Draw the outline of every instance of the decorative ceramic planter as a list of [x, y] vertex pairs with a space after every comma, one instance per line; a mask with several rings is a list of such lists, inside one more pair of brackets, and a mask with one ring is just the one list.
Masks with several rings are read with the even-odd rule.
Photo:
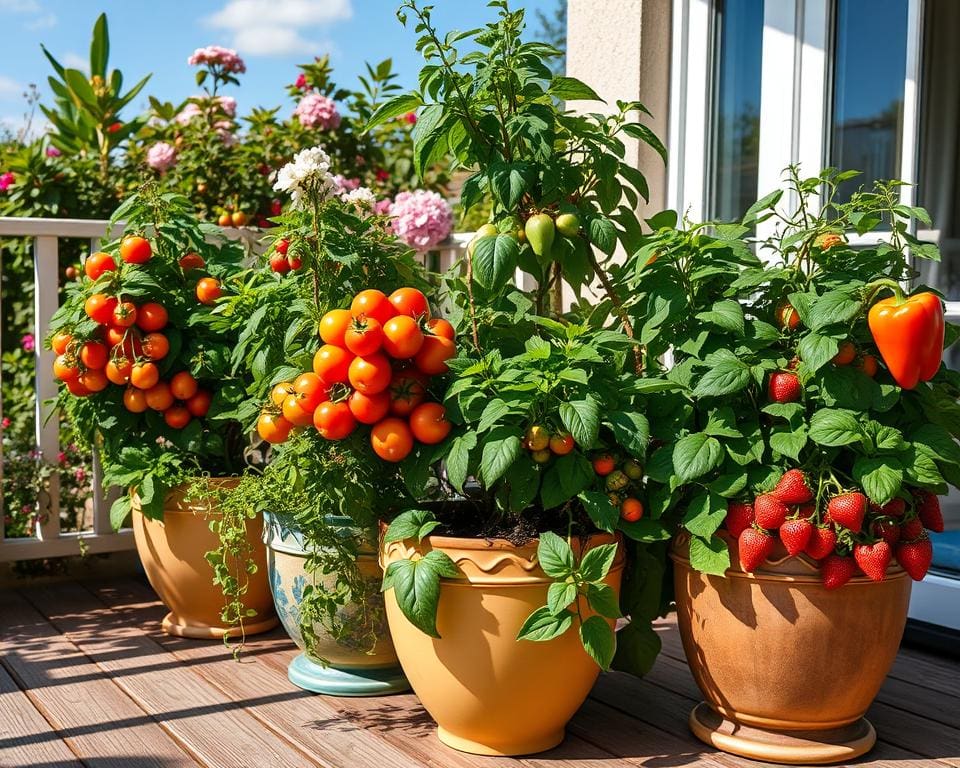
[[[264, 535], [266, 543], [269, 580], [277, 613], [287, 632], [301, 650], [288, 666], [288, 677], [296, 686], [312, 692], [338, 696], [377, 696], [409, 690], [409, 685], [401, 670], [387, 629], [382, 596], [379, 590], [382, 575], [373, 546], [360, 550], [358, 561], [361, 572], [370, 583], [375, 604], [376, 634], [379, 639], [370, 653], [363, 639], [346, 632], [334, 637], [321, 623], [314, 626], [316, 637], [308, 648], [300, 629], [300, 603], [303, 592], [312, 577], [306, 572], [305, 563], [308, 555], [301, 532], [284, 526], [275, 516], [266, 515]], [[345, 606], [336, 617], [346, 628], [358, 613], [355, 607]], [[351, 519], [344, 517], [329, 517], [328, 522], [342, 527], [345, 536], [351, 535]], [[318, 583], [333, 588], [336, 582], [336, 574], [317, 575]]]
[[[548, 642], [517, 641], [517, 635], [528, 615], [546, 603], [550, 580], [536, 562], [537, 540], [518, 548], [507, 541], [429, 536], [419, 546], [407, 541], [381, 545], [381, 566], [436, 548], [448, 554], [464, 574], [463, 580], [445, 579], [441, 582], [437, 621], [440, 640], [420, 632], [400, 611], [392, 588], [385, 593], [388, 622], [403, 670], [424, 707], [437, 723], [440, 741], [460, 751], [488, 755], [532, 754], [550, 749], [563, 741], [566, 724], [586, 698], [599, 673], [598, 666], [585, 651], [575, 628]], [[606, 582], [619, 594], [625, 555], [621, 546]], [[607, 534], [590, 537], [586, 548], [612, 542], [615, 538]], [[580, 609], [588, 612], [584, 601]]]
[[791, 558], [780, 543], [767, 562], [752, 574], [740, 569], [736, 541], [722, 534], [730, 546], [732, 566], [723, 577], [705, 575], [691, 568], [688, 558], [689, 537], [682, 535], [672, 545], [678, 621], [687, 660], [705, 700], [692, 711], [689, 722], [696, 736], [721, 750], [756, 759], [789, 764], [820, 764], [850, 760], [868, 751], [876, 741], [875, 731], [864, 715], [880, 688], [896, 656], [904, 628], [912, 583], [907, 574], [894, 563], [881, 583], [860, 575], [834, 592], [823, 588], [816, 562], [803, 555]]
[[[225, 634], [232, 637], [241, 635], [241, 627], [226, 627], [219, 618], [225, 600], [220, 588], [213, 583], [213, 572], [205, 557], [206, 552], [216, 549], [219, 544], [217, 537], [209, 528], [209, 518], [220, 514], [204, 502], [186, 501], [188, 487], [180, 486], [169, 493], [165, 501], [163, 519], [159, 521], [147, 518], [139, 510], [139, 498], [133, 497], [133, 527], [137, 549], [149, 582], [170, 611], [163, 620], [163, 628], [168, 634], [199, 639], [222, 638]], [[252, 635], [268, 631], [277, 625], [267, 581], [265, 550], [261, 541], [261, 520], [257, 518], [247, 522], [247, 538], [253, 548], [257, 571], [249, 576], [248, 591], [244, 598], [245, 607], [256, 610], [256, 616], [243, 624], [243, 634]], [[229, 488], [239, 481], [234, 478], [208, 481]]]

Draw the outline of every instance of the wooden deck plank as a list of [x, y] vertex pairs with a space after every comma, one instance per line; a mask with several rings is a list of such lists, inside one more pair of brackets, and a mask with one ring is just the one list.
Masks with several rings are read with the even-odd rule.
[[23, 768], [27, 766], [44, 766], [48, 768], [83, 768], [81, 764], [50, 724], [34, 706], [4, 669], [0, 666], [0, 768]]
[[[150, 716], [103, 674], [70, 642], [53, 627], [22, 597], [9, 591], [0, 596], [0, 615], [4, 616], [0, 630], [0, 652], [3, 662], [27, 697], [53, 727], [72, 752], [84, 761], [115, 761], [119, 764], [134, 763], [140, 768], [171, 768], [175, 766], [195, 767], [196, 763]], [[97, 701], [96, 707], [84, 706], [90, 701]], [[136, 752], [131, 754], [131, 745], [137, 745]]]
[[296, 694], [287, 696], [261, 695], [240, 701], [233, 701], [211, 685], [191, 668], [180, 663], [127, 619], [114, 613], [85, 588], [74, 582], [52, 586], [32, 588], [24, 593], [27, 599], [123, 690], [158, 721], [203, 765], [229, 767], [258, 765], [295, 768], [320, 764], [282, 738], [266, 729], [245, 710], [257, 705], [293, 698]]

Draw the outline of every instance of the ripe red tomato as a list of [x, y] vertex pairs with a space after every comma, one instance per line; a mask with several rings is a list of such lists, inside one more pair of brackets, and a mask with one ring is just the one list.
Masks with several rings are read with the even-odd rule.
[[115, 326], [108, 326], [104, 332], [104, 338], [108, 346], [112, 348], [123, 343], [127, 332], [126, 328]]
[[290, 242], [286, 239], [282, 238], [277, 240], [274, 247], [277, 252], [284, 256], [286, 256], [289, 248]]
[[221, 285], [217, 279], [210, 277], [204, 277], [199, 280], [196, 287], [196, 295], [201, 304], [208, 305], [213, 305], [222, 294]]
[[116, 306], [113, 311], [111, 320], [114, 327], [125, 328], [132, 326], [135, 322], [137, 318], [137, 308], [131, 301], [123, 301]]
[[384, 391], [390, 384], [392, 373], [390, 362], [384, 355], [378, 353], [368, 357], [355, 357], [350, 364], [348, 374], [349, 382], [353, 388], [368, 395]]
[[168, 314], [165, 308], [161, 304], [154, 302], [148, 302], [139, 307], [137, 314], [136, 323], [143, 331], [150, 332], [160, 331], [165, 327], [168, 321]]
[[878, 363], [876, 357], [870, 354], [864, 354], [860, 360], [855, 366], [861, 369], [869, 378], [874, 378], [878, 370]]
[[90, 395], [91, 391], [80, 381], [79, 376], [66, 381], [65, 384], [66, 388], [74, 395], [78, 397], [85, 397]]
[[368, 395], [355, 390], [348, 399], [348, 405], [356, 420], [364, 424], [373, 424], [381, 420], [388, 414], [390, 407], [390, 395], [386, 390], [372, 395]]
[[158, 384], [159, 379], [159, 370], [155, 364], [151, 362], [140, 362], [132, 366], [130, 377], [132, 385], [140, 389], [147, 390]]
[[314, 412], [313, 419], [314, 426], [323, 437], [330, 440], [340, 440], [351, 434], [356, 427], [356, 420], [346, 401], [335, 402], [327, 401], [320, 404]]
[[397, 314], [407, 316], [418, 319], [422, 317], [430, 317], [429, 305], [427, 299], [423, 293], [417, 289], [409, 287], [404, 287], [394, 291], [389, 297], [389, 301]]
[[182, 270], [185, 272], [196, 269], [202, 269], [205, 265], [204, 259], [198, 254], [194, 252], [190, 252], [179, 258], [179, 264]]
[[616, 467], [616, 462], [613, 456], [606, 454], [602, 454], [602, 455], [595, 457], [592, 462], [595, 473], [602, 477], [609, 475]]
[[281, 415], [277, 415], [269, 413], [262, 413], [258, 419], [257, 426], [257, 431], [260, 437], [267, 442], [273, 444], [284, 443], [288, 438], [293, 425], [285, 418]]
[[289, 267], [291, 271], [295, 271], [299, 270], [302, 266], [302, 260], [298, 257], [288, 257], [288, 261]]
[[620, 506], [620, 514], [621, 518], [628, 522], [634, 522], [642, 518], [644, 511], [644, 507], [641, 501], [632, 497], [625, 498]]
[[421, 348], [415, 357], [415, 363], [418, 369], [427, 375], [437, 375], [446, 373], [449, 369], [445, 361], [454, 356], [455, 352], [455, 345], [453, 341], [444, 337], [426, 335]]
[[271, 255], [269, 259], [269, 265], [272, 271], [279, 274], [286, 274], [289, 270], [289, 263], [286, 257], [278, 252]]
[[321, 338], [325, 343], [343, 347], [345, 346], [344, 336], [351, 323], [353, 318], [349, 310], [343, 309], [334, 309], [326, 313], [321, 319], [319, 325], [319, 334]]
[[445, 409], [441, 404], [430, 402], [417, 406], [410, 415], [410, 428], [415, 438], [422, 443], [429, 444], [437, 444], [446, 438], [453, 426], [445, 417]]
[[420, 351], [424, 341], [424, 336], [416, 320], [406, 315], [400, 315], [389, 320], [383, 327], [383, 346], [388, 355], [396, 359], [407, 359], [412, 358]]
[[313, 360], [313, 370], [328, 386], [337, 383], [344, 383], [348, 380], [349, 368], [354, 356], [344, 348], [330, 344], [324, 344], [315, 354]]
[[231, 216], [231, 221], [234, 227], [241, 227], [246, 225], [248, 221], [248, 217], [246, 213], [242, 211], [235, 211]]
[[61, 354], [56, 357], [53, 364], [53, 372], [56, 378], [66, 382], [75, 379], [79, 373], [78, 363], [76, 358], [72, 355]]
[[173, 405], [164, 412], [164, 419], [167, 425], [173, 429], [182, 429], [188, 425], [192, 418], [188, 409], [183, 405]]
[[168, 383], [164, 381], [160, 381], [152, 387], [145, 390], [146, 400], [151, 408], [157, 411], [164, 411], [171, 407], [174, 402], [174, 398]]
[[116, 264], [113, 258], [110, 254], [103, 252], [96, 252], [87, 257], [84, 263], [84, 271], [88, 278], [92, 280], [96, 280], [106, 272], [116, 270]]
[[303, 410], [312, 413], [320, 403], [329, 399], [328, 389], [323, 380], [318, 374], [308, 372], [301, 375], [293, 382], [293, 390], [296, 401]]
[[170, 347], [168, 339], [161, 333], [154, 332], [146, 335], [143, 340], [142, 345], [143, 354], [147, 357], [153, 360], [162, 360], [169, 352]]
[[152, 257], [152, 250], [149, 241], [140, 236], [127, 235], [121, 242], [119, 251], [122, 259], [125, 263], [132, 264], [141, 264], [146, 262]]
[[426, 397], [426, 376], [414, 369], [393, 372], [390, 386], [390, 412], [398, 416], [408, 416]]
[[289, 394], [285, 399], [281, 407], [283, 417], [288, 420], [291, 424], [298, 427], [302, 427], [310, 425], [313, 420], [313, 411], [304, 409], [298, 399], [297, 395]]
[[124, 391], [123, 401], [127, 410], [134, 413], [144, 413], [149, 407], [146, 401], [145, 393], [143, 390], [130, 386]]
[[112, 320], [112, 314], [118, 302], [117, 298], [100, 293], [95, 293], [86, 299], [84, 306], [85, 313], [96, 322], [102, 325], [108, 325]]
[[51, 341], [51, 345], [54, 352], [59, 355], [65, 353], [72, 340], [72, 335], [62, 331], [55, 334]]
[[360, 292], [355, 296], [351, 304], [351, 314], [355, 317], [362, 315], [376, 319], [382, 325], [397, 313], [385, 294], [377, 289], [368, 289]]
[[120, 356], [112, 359], [106, 364], [105, 371], [108, 379], [113, 383], [122, 386], [129, 383], [132, 369], [132, 362], [126, 357]]
[[369, 356], [378, 352], [384, 340], [384, 327], [374, 318], [362, 315], [353, 319], [344, 336], [344, 343], [347, 349], [356, 356]]
[[95, 341], [88, 341], [83, 344], [80, 350], [80, 360], [87, 369], [100, 370], [107, 364], [108, 356], [107, 349], [102, 343]]
[[230, 213], [225, 212], [220, 214], [217, 220], [220, 227], [228, 227], [232, 226], [232, 219]]
[[109, 381], [102, 369], [89, 369], [80, 373], [77, 378], [77, 382], [92, 393], [99, 392], [108, 387]]
[[198, 384], [195, 378], [187, 371], [181, 371], [173, 376], [170, 381], [170, 385], [171, 391], [176, 399], [184, 401], [188, 400], [196, 394], [198, 389]]
[[390, 462], [400, 462], [409, 455], [413, 447], [413, 433], [405, 420], [395, 417], [387, 417], [372, 427], [371, 432], [371, 445], [375, 453], [381, 458]]
[[450, 322], [442, 318], [432, 318], [426, 322], [427, 333], [446, 338], [452, 341], [455, 340], [455, 330]]
[[575, 442], [573, 438], [569, 433], [562, 432], [554, 435], [550, 438], [549, 447], [552, 452], [557, 455], [565, 455], [570, 453], [575, 446]]
[[191, 414], [195, 417], [201, 418], [206, 415], [209, 410], [212, 400], [212, 396], [210, 392], [199, 388], [196, 394], [187, 401], [186, 405]]

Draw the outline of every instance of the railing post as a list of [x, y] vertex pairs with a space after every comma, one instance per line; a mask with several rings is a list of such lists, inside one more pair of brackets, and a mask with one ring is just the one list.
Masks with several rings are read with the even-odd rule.
[[54, 356], [53, 351], [44, 349], [43, 342], [48, 333], [50, 319], [59, 307], [59, 281], [58, 236], [40, 236], [35, 239], [34, 252], [34, 320], [35, 352], [35, 435], [41, 461], [53, 468], [47, 482], [47, 490], [41, 492], [38, 499], [39, 521], [37, 527], [37, 537], [41, 540], [56, 539], [60, 534], [60, 481], [57, 459], [59, 451], [59, 420], [56, 415], [50, 416], [51, 410], [44, 402], [57, 397], [57, 384], [51, 373]]

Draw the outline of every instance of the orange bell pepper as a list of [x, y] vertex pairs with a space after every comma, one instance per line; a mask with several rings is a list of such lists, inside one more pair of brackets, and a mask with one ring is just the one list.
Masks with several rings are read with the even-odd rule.
[[898, 292], [895, 296], [883, 299], [873, 304], [868, 313], [868, 324], [874, 340], [887, 368], [899, 386], [905, 389], [914, 389], [919, 381], [927, 381], [935, 375], [940, 366], [943, 351], [944, 333], [944, 314], [942, 302], [936, 294], [925, 292], [907, 297]]

